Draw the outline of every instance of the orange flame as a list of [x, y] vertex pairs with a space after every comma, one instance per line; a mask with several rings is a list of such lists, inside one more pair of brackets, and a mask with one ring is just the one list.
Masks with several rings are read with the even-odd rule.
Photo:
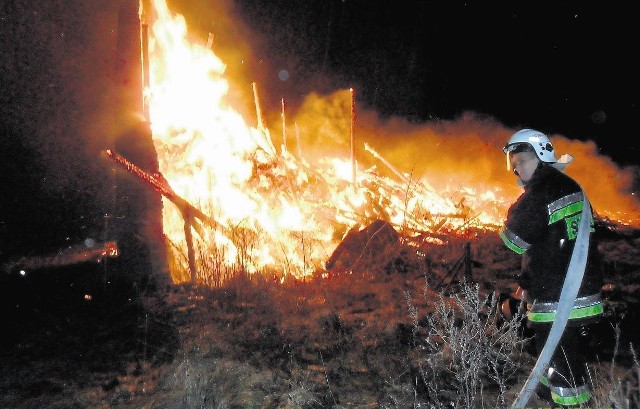
[[[507, 139], [510, 131], [474, 117], [463, 118], [462, 125], [442, 122], [417, 129], [400, 120], [382, 124], [375, 114], [366, 112], [358, 117], [359, 162], [343, 158], [337, 152], [349, 153], [349, 127], [352, 123], [352, 90], [343, 90], [326, 99], [310, 94], [296, 119], [295, 135], [312, 135], [316, 143], [308, 143], [307, 162], [299, 145], [294, 156], [287, 148], [283, 130], [283, 146], [277, 150], [259, 114], [258, 127], [252, 127], [224, 100], [231, 85], [225, 78], [225, 65], [209, 47], [187, 42], [187, 21], [181, 16], [170, 13], [164, 0], [153, 0], [157, 18], [152, 27], [153, 38], [150, 42], [150, 110], [152, 131], [161, 171], [176, 193], [217, 221], [220, 228], [201, 228], [194, 237], [199, 280], [215, 284], [239, 271], [250, 273], [276, 272], [280, 278], [309, 276], [320, 270], [346, 232], [355, 226], [365, 226], [377, 219], [387, 220], [407, 237], [414, 237], [423, 232], [463, 234], [471, 229], [497, 229], [508, 206], [519, 194], [512, 175], [506, 174], [499, 142]], [[180, 255], [172, 272], [174, 282], [188, 281], [184, 220], [175, 207], [164, 201], [164, 234]], [[383, 139], [392, 142], [383, 157], [372, 145]], [[402, 167], [397, 169], [385, 156], [400, 159]], [[493, 140], [479, 136], [489, 125]], [[383, 134], [397, 132], [405, 136], [393, 138]], [[417, 169], [423, 169], [417, 177], [412, 174]], [[324, 149], [328, 145], [333, 145], [334, 152]], [[357, 173], [353, 166], [363, 166]], [[456, 158], [455, 163], [443, 158]]]

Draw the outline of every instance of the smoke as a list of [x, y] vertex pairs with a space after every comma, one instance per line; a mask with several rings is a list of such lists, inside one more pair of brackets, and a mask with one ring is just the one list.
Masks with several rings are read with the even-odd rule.
[[[478, 194], [486, 190], [497, 190], [509, 201], [515, 201], [523, 189], [516, 184], [516, 177], [506, 169], [505, 157], [502, 150], [505, 143], [517, 129], [509, 128], [496, 119], [469, 111], [452, 120], [429, 121], [418, 123], [396, 117], [383, 119], [374, 111], [356, 108], [355, 115], [351, 115], [351, 94], [349, 90], [340, 90], [327, 97], [314, 93], [307, 96], [298, 111], [288, 116], [285, 135], [296, 135], [296, 139], [286, 136], [287, 149], [295, 152], [300, 143], [303, 157], [313, 163], [320, 158], [331, 156], [349, 158], [352, 135], [359, 169], [375, 166], [384, 175], [395, 178], [394, 171], [400, 171], [413, 180], [425, 181], [439, 192], [452, 192], [470, 188]], [[600, 154], [595, 142], [572, 139], [558, 134], [549, 135], [555, 145], [557, 157], [566, 152], [574, 156], [574, 161], [566, 170], [584, 189], [591, 201], [593, 209], [603, 217], [640, 227], [640, 203], [635, 192], [639, 172], [637, 166], [621, 168], [610, 157]], [[366, 143], [384, 158], [393, 169], [364, 148]], [[273, 120], [273, 129], [282, 129], [281, 124]]]
[[600, 150], [595, 142], [571, 139], [560, 135], [550, 136], [554, 142], [558, 153], [568, 153], [574, 156], [574, 162], [567, 168], [566, 172], [579, 182], [589, 197], [596, 212], [615, 220], [620, 220], [635, 226], [640, 226], [640, 204], [638, 200], [637, 189], [639, 170], [637, 166], [620, 167], [610, 157], [600, 154]]

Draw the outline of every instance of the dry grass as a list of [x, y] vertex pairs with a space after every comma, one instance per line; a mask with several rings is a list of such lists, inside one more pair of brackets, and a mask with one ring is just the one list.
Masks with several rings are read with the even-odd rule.
[[[495, 315], [495, 291], [508, 291], [517, 262], [492, 239], [472, 241], [473, 282], [448, 281], [464, 251], [464, 241], [422, 250], [425, 256], [408, 256], [399, 249], [388, 258], [388, 264], [357, 272], [282, 284], [262, 277], [236, 275], [219, 288], [174, 286], [166, 290], [138, 295], [127, 310], [104, 319], [104, 325], [82, 337], [76, 332], [59, 332], [65, 346], [77, 349], [56, 355], [35, 354], [34, 349], [6, 350], [3, 359], [0, 406], [17, 408], [54, 407], [149, 409], [154, 408], [399, 408], [508, 408], [534, 364], [518, 320], [501, 323]], [[602, 362], [590, 363], [597, 407], [633, 408], [638, 406], [638, 380], [640, 371], [633, 343], [638, 341], [621, 330], [614, 349], [601, 356]], [[107, 338], [117, 322], [124, 326], [127, 318], [132, 326], [115, 340]], [[637, 271], [633, 265], [626, 263], [624, 281]], [[631, 311], [627, 311], [611, 321], [624, 323]], [[549, 405], [532, 400], [531, 407]], [[629, 295], [622, 290], [621, 300]]]

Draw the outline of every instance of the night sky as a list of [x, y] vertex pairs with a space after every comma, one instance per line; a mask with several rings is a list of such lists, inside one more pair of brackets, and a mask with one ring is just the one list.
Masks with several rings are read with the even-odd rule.
[[[330, 93], [353, 86], [360, 107], [378, 112], [383, 117], [401, 117], [415, 122], [453, 120], [470, 111], [514, 128], [528, 126], [572, 139], [596, 141], [600, 151], [622, 165], [640, 165], [640, 150], [635, 121], [638, 116], [638, 67], [635, 36], [636, 16], [630, 5], [611, 2], [524, 2], [328, 0], [195, 0], [187, 2], [169, 1], [170, 10], [185, 15], [191, 33], [204, 44], [209, 33], [215, 34], [215, 46], [231, 72], [241, 71], [247, 81], [259, 84], [265, 108], [277, 111], [282, 97], [294, 108], [311, 92]], [[118, 11], [124, 0], [38, 2], [15, 0], [0, 6], [0, 114], [3, 185], [1, 245], [6, 250], [22, 240], [17, 233], [26, 223], [40, 226], [39, 241], [59, 241], [61, 223], [83, 226], [77, 238], [100, 234], [102, 214], [109, 212], [109, 167], [96, 159], [117, 131], [110, 113], [117, 101], [113, 88], [118, 28]], [[101, 216], [86, 222], [88, 206]], [[277, 76], [282, 70], [289, 72], [286, 81]], [[67, 203], [86, 209], [77, 211]]]
[[407, 117], [413, 120], [454, 119], [463, 112], [470, 111], [493, 117], [510, 127], [527, 126], [577, 139], [592, 139], [608, 154], [622, 164], [640, 163], [635, 121], [638, 116], [638, 63], [632, 52], [638, 47], [631, 29], [637, 24], [634, 13], [625, 6], [602, 2], [499, 2], [453, 1], [441, 2], [410, 0], [398, 2], [378, 1], [262, 1], [240, 0], [241, 13], [252, 28], [268, 41], [258, 49], [262, 57], [293, 71], [292, 80], [327, 75], [333, 79], [324, 86], [355, 87], [360, 103], [372, 107], [383, 115]]

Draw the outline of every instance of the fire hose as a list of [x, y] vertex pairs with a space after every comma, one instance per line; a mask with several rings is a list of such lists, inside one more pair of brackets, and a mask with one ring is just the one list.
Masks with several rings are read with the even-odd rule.
[[553, 323], [546, 342], [533, 369], [513, 404], [511, 409], [522, 409], [527, 405], [532, 393], [537, 388], [541, 375], [547, 368], [565, 328], [583, 279], [588, 254], [589, 242], [589, 235], [591, 220], [591, 207], [583, 192], [583, 208], [576, 241], [560, 296], [556, 313], [556, 318]]

